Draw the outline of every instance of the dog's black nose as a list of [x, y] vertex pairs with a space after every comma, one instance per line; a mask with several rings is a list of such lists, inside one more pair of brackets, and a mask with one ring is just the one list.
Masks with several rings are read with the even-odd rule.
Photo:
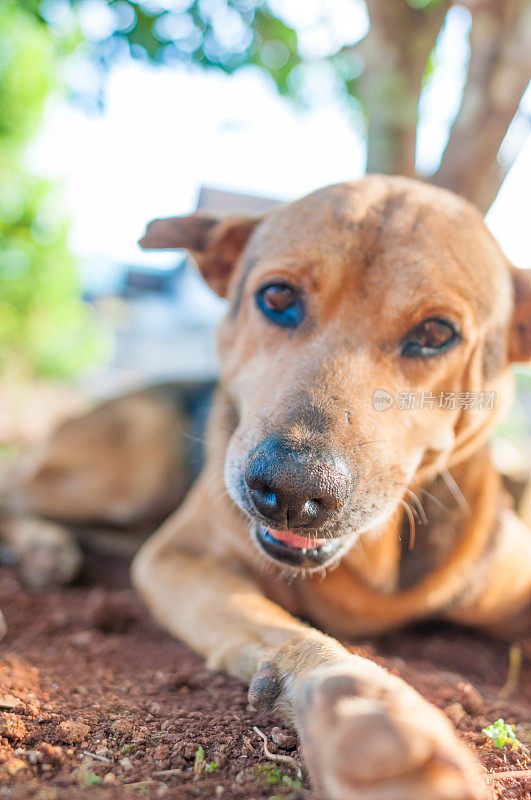
[[254, 505], [262, 516], [273, 523], [279, 529], [288, 529], [300, 527], [319, 528], [342, 509], [348, 494], [350, 482], [349, 468], [341, 459], [332, 456], [318, 457], [311, 453], [289, 448], [279, 438], [271, 436], [262, 441], [251, 455], [245, 474], [245, 479]]

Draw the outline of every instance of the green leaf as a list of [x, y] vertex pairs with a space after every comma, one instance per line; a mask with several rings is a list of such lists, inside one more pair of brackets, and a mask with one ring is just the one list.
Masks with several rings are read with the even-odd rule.
[[495, 747], [499, 748], [510, 747], [517, 747], [521, 744], [516, 736], [514, 726], [507, 723], [501, 718], [482, 730], [482, 731], [487, 737], [491, 739]]
[[57, 45], [49, 30], [36, 18], [31, 5], [6, 0], [0, 8], [0, 373], [11, 378], [22, 379], [38, 376], [54, 378], [71, 377], [97, 356], [102, 341], [96, 334], [87, 307], [82, 303], [76, 265], [67, 245], [68, 226], [59, 208], [54, 188], [48, 181], [32, 176], [25, 165], [26, 149], [41, 123], [45, 102], [57, 85], [56, 77], [58, 62]]

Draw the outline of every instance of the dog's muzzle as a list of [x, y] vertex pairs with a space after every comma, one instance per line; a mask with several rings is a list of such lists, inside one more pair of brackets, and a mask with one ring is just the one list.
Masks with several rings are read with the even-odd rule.
[[351, 479], [348, 467], [343, 460], [329, 453], [317, 455], [310, 450], [304, 451], [290, 448], [278, 437], [271, 436], [261, 442], [250, 457], [245, 474], [245, 480], [249, 496], [260, 521], [256, 527], [255, 535], [260, 546], [270, 557], [295, 567], [316, 567], [326, 564], [336, 556], [342, 546], [341, 542], [331, 537], [329, 530], [342, 511], [349, 493]]

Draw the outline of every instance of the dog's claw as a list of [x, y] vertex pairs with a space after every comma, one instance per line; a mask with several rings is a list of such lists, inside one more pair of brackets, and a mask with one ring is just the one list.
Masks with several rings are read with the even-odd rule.
[[248, 690], [248, 700], [250, 705], [255, 709], [261, 711], [268, 712], [273, 710], [282, 690], [282, 682], [274, 665], [270, 662], [265, 662], [254, 675]]

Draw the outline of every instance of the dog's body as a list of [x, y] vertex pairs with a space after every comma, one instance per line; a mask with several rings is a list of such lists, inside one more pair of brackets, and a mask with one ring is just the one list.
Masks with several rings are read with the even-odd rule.
[[[531, 531], [509, 508], [487, 450], [488, 435], [508, 405], [512, 389], [510, 362], [531, 360], [531, 282], [528, 275], [512, 270], [475, 210], [454, 195], [408, 180], [372, 176], [359, 182], [330, 187], [258, 219], [218, 221], [202, 215], [152, 222], [142, 243], [144, 247], [189, 249], [208, 283], [231, 303], [219, 333], [221, 376], [209, 423], [205, 466], [182, 506], [141, 549], [132, 568], [135, 584], [160, 624], [202, 654], [212, 668], [225, 670], [250, 683], [250, 702], [295, 720], [315, 785], [329, 800], [459, 800], [482, 797], [485, 790], [469, 753], [457, 740], [447, 720], [403, 682], [329, 638], [379, 632], [422, 618], [454, 620], [513, 637], [530, 636]], [[375, 408], [375, 392], [383, 392], [395, 400], [384, 412]]]
[[[348, 635], [381, 631], [418, 618], [437, 617], [528, 636], [531, 581], [531, 533], [507, 506], [484, 442], [511, 395], [510, 361], [531, 359], [530, 284], [512, 270], [476, 212], [457, 197], [410, 181], [373, 176], [355, 184], [330, 187], [257, 220], [216, 220], [199, 216], [151, 223], [142, 246], [188, 248], [208, 283], [231, 303], [220, 329], [221, 380], [210, 421], [206, 467], [182, 507], [140, 551], [133, 569], [135, 583], [160, 624], [203, 654], [212, 668], [223, 669], [250, 683], [250, 702], [296, 719], [314, 782], [328, 798], [464, 798], [482, 796], [483, 790], [469, 755], [457, 741], [446, 720], [405, 684], [295, 617], [307, 619], [332, 635]], [[396, 404], [382, 414], [373, 407], [374, 392], [382, 389], [394, 396], [423, 391], [423, 397], [465, 393], [497, 396], [494, 406], [410, 409]], [[407, 500], [421, 496], [428, 513], [409, 545]]]
[[0, 559], [17, 565], [26, 583], [35, 588], [42, 588], [71, 582], [83, 568], [83, 550], [133, 554], [138, 546], [180, 503], [200, 471], [204, 460], [204, 430], [214, 388], [212, 381], [153, 385], [101, 402], [94, 408], [59, 425], [41, 445], [6, 466], [0, 481]]

